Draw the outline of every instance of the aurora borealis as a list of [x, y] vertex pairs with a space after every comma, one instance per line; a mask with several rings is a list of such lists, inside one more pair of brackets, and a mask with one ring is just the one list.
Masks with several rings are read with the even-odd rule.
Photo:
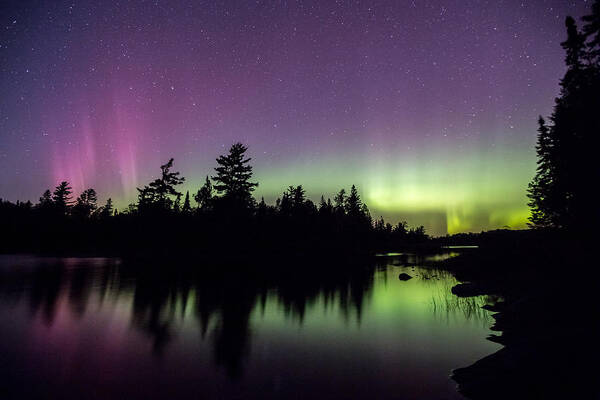
[[565, 38], [564, 17], [585, 15], [590, 5], [585, 0], [489, 1], [480, 0], [212, 2], [186, 1], [15, 1], [2, 2], [0, 14], [0, 198], [36, 201], [45, 189], [67, 179], [77, 192], [94, 186], [102, 201], [111, 196], [120, 209], [135, 199], [136, 190], [159, 173], [159, 165], [174, 157], [176, 167], [187, 179], [184, 190], [196, 191], [215, 165], [215, 158], [237, 140], [247, 144], [260, 185], [255, 194], [272, 203], [288, 185], [302, 184], [313, 201], [356, 183], [373, 216], [425, 226], [430, 234], [525, 226], [528, 215], [526, 188], [535, 171], [536, 117], [549, 114], [564, 70], [561, 42]]

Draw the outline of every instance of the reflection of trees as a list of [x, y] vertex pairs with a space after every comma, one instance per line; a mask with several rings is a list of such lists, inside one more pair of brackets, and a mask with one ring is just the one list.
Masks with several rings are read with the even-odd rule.
[[5, 303], [11, 297], [15, 302], [23, 295], [28, 302], [33, 316], [41, 312], [47, 324], [52, 324], [59, 301], [65, 301], [76, 320], [85, 315], [91, 297], [100, 302], [116, 302], [121, 295], [132, 296], [131, 324], [151, 339], [154, 354], [161, 355], [176, 334], [180, 323], [186, 316], [192, 315], [199, 324], [202, 340], [208, 337], [212, 344], [213, 360], [216, 365], [224, 368], [230, 378], [237, 379], [243, 374], [244, 362], [250, 351], [252, 334], [251, 315], [255, 308], [264, 312], [268, 299], [274, 299], [283, 310], [286, 317], [303, 323], [307, 310], [321, 302], [325, 308], [336, 306], [347, 320], [354, 314], [359, 323], [365, 299], [372, 291], [374, 268], [337, 268], [333, 265], [321, 265], [307, 269], [306, 265], [264, 270], [259, 273], [223, 268], [219, 271], [201, 273], [190, 268], [168, 268], [143, 265], [119, 265], [110, 260], [92, 262], [84, 259], [77, 261], [72, 260], [57, 260], [50, 264], [7, 273], [0, 270], [0, 295]]
[[30, 308], [32, 313], [42, 312], [46, 323], [51, 325], [55, 315], [57, 302], [61, 289], [63, 277], [63, 270], [59, 267], [50, 267], [47, 269], [43, 269], [36, 271], [32, 274], [31, 289], [29, 290], [30, 296]]

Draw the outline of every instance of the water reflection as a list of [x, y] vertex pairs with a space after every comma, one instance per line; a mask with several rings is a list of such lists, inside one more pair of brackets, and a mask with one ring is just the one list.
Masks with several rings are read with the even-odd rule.
[[242, 374], [242, 359], [248, 354], [251, 337], [250, 316], [257, 305], [264, 312], [268, 300], [274, 298], [286, 318], [302, 325], [307, 308], [321, 298], [325, 309], [335, 304], [346, 321], [354, 317], [360, 322], [364, 299], [372, 290], [373, 268], [341, 269], [328, 273], [322, 270], [316, 275], [314, 270], [309, 274], [301, 273], [289, 275], [272, 272], [258, 276], [247, 271], [237, 269], [227, 274], [199, 274], [192, 269], [138, 265], [123, 265], [115, 259], [47, 259], [37, 268], [29, 269], [18, 263], [2, 268], [0, 288], [4, 302], [14, 303], [25, 295], [32, 318], [41, 314], [48, 327], [53, 324], [60, 300], [67, 304], [74, 320], [80, 320], [85, 313], [93, 293], [97, 302], [96, 307], [101, 307], [105, 301], [122, 308], [124, 299], [131, 297], [131, 324], [151, 339], [153, 354], [160, 356], [176, 334], [178, 325], [187, 315], [193, 315], [199, 325], [202, 339], [209, 336], [212, 341], [215, 365], [224, 367], [231, 378], [239, 378]]
[[[42, 331], [54, 340], [57, 329], [69, 338], [63, 348], [59, 344], [57, 350], [83, 352], [85, 356], [107, 357], [111, 351], [117, 359], [141, 343], [128, 332], [130, 328], [149, 343], [148, 353], [157, 361], [179, 366], [192, 354], [203, 360], [205, 343], [215, 371], [219, 369], [230, 382], [243, 381], [251, 363], [256, 367], [249, 378], [253, 383], [267, 379], [269, 383], [267, 392], [255, 388], [253, 393], [258, 397], [280, 396], [286, 389], [275, 378], [282, 373], [267, 363], [268, 359], [291, 371], [299, 359], [306, 356], [306, 368], [319, 370], [322, 375], [308, 379], [309, 390], [322, 390], [330, 368], [357, 375], [356, 380], [384, 379], [384, 374], [358, 369], [359, 360], [375, 369], [388, 364], [397, 366], [396, 374], [405, 370], [396, 365], [402, 362], [402, 355], [385, 353], [396, 346], [408, 355], [403, 343], [417, 342], [424, 347], [424, 359], [429, 363], [436, 362], [437, 345], [417, 336], [430, 332], [443, 335], [430, 317], [454, 318], [448, 344], [454, 340], [458, 329], [481, 338], [476, 347], [466, 352], [469, 360], [492, 352], [495, 345], [484, 344], [482, 331], [487, 329], [489, 314], [479, 307], [490, 299], [461, 300], [451, 295], [450, 288], [456, 281], [447, 273], [413, 267], [397, 267], [404, 262], [414, 266], [413, 261], [401, 256], [354, 268], [331, 265], [315, 265], [308, 270], [284, 264], [259, 275], [249, 272], [252, 268], [232, 267], [222, 272], [199, 272], [201, 268], [177, 268], [169, 266], [126, 265], [115, 259], [51, 259], [5, 258], [0, 261], [0, 315], [19, 315], [26, 309], [27, 319], [11, 333], [25, 335], [24, 342]], [[444, 351], [444, 361], [432, 368], [441, 388], [432, 388], [446, 395], [456, 396], [447, 377], [451, 369], [463, 364], [450, 365], [445, 358], [452, 358]], [[323, 354], [345, 354], [347, 365], [324, 366]], [[380, 397], [392, 397], [391, 388], [400, 385], [394, 382], [378, 383], [383, 388]], [[406, 271], [415, 278], [408, 282], [398, 282], [398, 271]], [[74, 350], [64, 349], [85, 338], [86, 347]], [[425, 390], [404, 382], [404, 393]], [[369, 392], [348, 391], [348, 397], [368, 397]], [[330, 335], [337, 342], [316, 353]], [[36, 366], [18, 364], [22, 370], [32, 369], [31, 376], [37, 376]], [[137, 354], [136, 363], [146, 364], [152, 362]], [[362, 354], [369, 347], [379, 358]], [[204, 377], [211, 374], [199, 368], [195, 373]], [[286, 351], [296, 354], [295, 359], [288, 359]], [[337, 388], [332, 393], [339, 394], [347, 389]], [[3, 324], [0, 332], [12, 329]], [[131, 393], [140, 397], [143, 391]], [[409, 330], [418, 327], [416, 334]], [[46, 328], [37, 328], [39, 322]], [[33, 357], [46, 357], [37, 353]]]

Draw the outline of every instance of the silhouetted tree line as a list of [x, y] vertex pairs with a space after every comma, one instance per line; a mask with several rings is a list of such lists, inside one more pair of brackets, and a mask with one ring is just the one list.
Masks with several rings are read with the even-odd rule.
[[592, 6], [592, 13], [582, 18], [584, 24], [582, 30], [578, 29], [576, 22], [571, 16], [566, 19], [567, 39], [561, 44], [566, 53], [565, 61], [567, 70], [560, 83], [561, 91], [548, 122], [540, 117], [536, 150], [538, 159], [537, 173], [529, 186], [528, 193], [532, 214], [530, 219], [533, 226], [541, 228], [562, 228], [571, 231], [589, 231], [596, 228], [600, 220], [600, 211], [596, 203], [596, 184], [600, 177], [600, 164], [596, 158], [599, 147], [600, 125], [600, 1], [596, 0]]
[[171, 257], [190, 252], [240, 254], [289, 252], [308, 253], [342, 250], [368, 254], [374, 251], [416, 245], [428, 241], [424, 228], [409, 229], [405, 221], [393, 226], [381, 219], [373, 221], [368, 208], [353, 185], [348, 193], [342, 188], [333, 200], [322, 197], [318, 205], [308, 199], [302, 185], [288, 187], [274, 205], [266, 204], [263, 197], [258, 203], [252, 195], [258, 183], [252, 181], [252, 167], [244, 145], [236, 142], [227, 154], [218, 157], [214, 176], [207, 176], [202, 187], [194, 194], [180, 192], [178, 188], [186, 179], [178, 172], [173, 172], [173, 158], [162, 166], [159, 178], [138, 189], [138, 201], [121, 212], [114, 209], [111, 198], [99, 206], [96, 191], [90, 188], [84, 191], [74, 201], [72, 189], [68, 182], [61, 182], [53, 192], [46, 190], [35, 205], [31, 203], [0, 201], [0, 215], [9, 234], [2, 244], [3, 251], [70, 252], [74, 251], [155, 256], [162, 255]]

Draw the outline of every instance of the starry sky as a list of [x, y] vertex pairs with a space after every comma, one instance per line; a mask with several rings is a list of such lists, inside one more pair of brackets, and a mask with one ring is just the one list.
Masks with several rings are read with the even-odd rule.
[[331, 196], [343, 186], [357, 185], [373, 216], [425, 226], [430, 234], [443, 234], [503, 227], [524, 228], [528, 214], [526, 188], [535, 171], [536, 117], [550, 113], [564, 69], [560, 42], [565, 39], [564, 19], [568, 14], [578, 18], [588, 12], [590, 1], [578, 0], [218, 1], [44, 1], [8, 0], [0, 4], [0, 198], [36, 201], [45, 189], [67, 179], [77, 192], [94, 186], [102, 202], [110, 196], [121, 209], [136, 199], [136, 189], [157, 176], [160, 166], [174, 156], [175, 166], [187, 179], [184, 190], [196, 191], [215, 165], [215, 158], [238, 140], [248, 145], [260, 186], [255, 193], [271, 203], [289, 185], [303, 184], [312, 199]]

